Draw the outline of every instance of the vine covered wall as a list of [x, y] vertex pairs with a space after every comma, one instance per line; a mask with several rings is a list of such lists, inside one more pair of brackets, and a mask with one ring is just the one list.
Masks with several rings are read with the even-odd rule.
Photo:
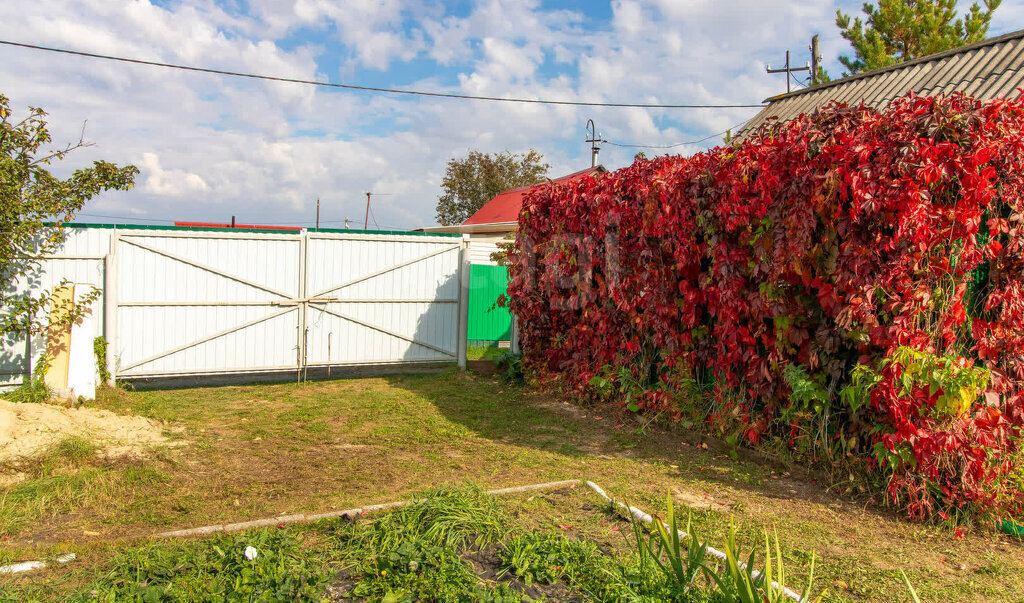
[[579, 395], [614, 399], [632, 412], [661, 411], [679, 420], [702, 421], [736, 443], [783, 446], [811, 462], [846, 468], [855, 465], [888, 500], [917, 518], [992, 510], [1020, 514], [1024, 501], [1019, 445], [1024, 419], [1024, 99], [981, 102], [964, 96], [929, 98], [910, 95], [883, 110], [835, 105], [785, 124], [772, 124], [746, 140], [688, 157], [641, 158], [622, 170], [565, 184], [540, 187], [524, 200], [518, 238], [511, 253], [508, 304], [519, 319], [526, 362], [542, 378], [556, 379]]

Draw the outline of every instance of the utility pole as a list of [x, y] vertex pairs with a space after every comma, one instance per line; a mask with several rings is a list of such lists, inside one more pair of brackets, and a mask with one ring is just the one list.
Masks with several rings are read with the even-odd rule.
[[370, 208], [371, 196], [372, 192], [367, 192], [366, 195], [367, 199], [366, 212], [366, 216], [364, 222], [364, 230], [368, 230], [368, 221]]
[[592, 163], [592, 167], [596, 167], [596, 158], [600, 150], [599, 144], [607, 141], [601, 138], [601, 134], [595, 131], [595, 125], [593, 119], [588, 119], [587, 126], [587, 130], [588, 138], [584, 141], [591, 143]]
[[786, 73], [787, 93], [791, 92], [791, 84], [794, 72], [805, 71], [809, 71], [809, 85], [812, 87], [822, 82], [819, 81], [820, 63], [821, 59], [819, 48], [819, 37], [817, 34], [812, 37], [809, 49], [811, 54], [811, 61], [802, 67], [795, 67], [790, 64], [790, 52], [786, 50], [786, 59], [785, 66], [774, 70], [770, 65], [766, 65], [766, 72], [771, 74], [776, 73]]
[[815, 86], [820, 83], [819, 78], [820, 65], [821, 57], [819, 51], [819, 37], [816, 33], [812, 38], [810, 49], [811, 53], [811, 86]]
[[315, 230], [318, 231], [319, 229], [320, 203], [320, 202], [319, 198], [317, 198], [316, 205], [316, 221]]
[[772, 69], [770, 65], [766, 65], [766, 72], [770, 74], [777, 73], [786, 73], [787, 93], [791, 92], [791, 79], [792, 81], [791, 73], [799, 71], [810, 71], [811, 68], [809, 62], [803, 67], [792, 67], [790, 63], [790, 53], [787, 49], [786, 54], [786, 62], [784, 68]]

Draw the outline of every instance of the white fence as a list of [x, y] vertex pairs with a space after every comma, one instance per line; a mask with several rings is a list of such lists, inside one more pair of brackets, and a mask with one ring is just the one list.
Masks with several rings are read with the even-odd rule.
[[[102, 313], [103, 334], [108, 342], [108, 364], [115, 377], [130, 378], [295, 371], [312, 367], [457, 362], [464, 367], [468, 267], [466, 243], [462, 237], [392, 233], [308, 232], [297, 233], [143, 228], [73, 227], [61, 251], [45, 262], [42, 275], [31, 288], [50, 289], [64, 280], [103, 288], [104, 295], [93, 310]], [[6, 342], [0, 352], [0, 385], [14, 385], [24, 380], [44, 348], [44, 341]]]

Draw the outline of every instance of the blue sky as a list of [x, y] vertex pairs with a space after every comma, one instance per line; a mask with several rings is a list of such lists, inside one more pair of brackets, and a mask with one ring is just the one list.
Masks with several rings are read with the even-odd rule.
[[[849, 50], [834, 26], [836, 8], [859, 14], [860, 2], [808, 0], [618, 0], [607, 2], [520, 0], [223, 0], [7, 0], [0, 4], [0, 39], [167, 62], [316, 80], [478, 95], [652, 103], [755, 103], [786, 89], [783, 77], [764, 73], [765, 63], [780, 64], [788, 48], [797, 64], [807, 61], [810, 36], [820, 33], [825, 64], [834, 76], [842, 72], [836, 58]], [[445, 163], [474, 149], [489, 152], [538, 150], [549, 160], [552, 177], [589, 167], [589, 147], [583, 142], [586, 119], [594, 119], [605, 138], [613, 142], [664, 145], [699, 139], [745, 122], [756, 109], [626, 109], [529, 106], [351, 92], [189, 73], [0, 46], [0, 89], [17, 112], [34, 105], [47, 109], [56, 142], [76, 140], [84, 122], [91, 147], [75, 152], [58, 171], [102, 159], [137, 165], [141, 170], [135, 190], [96, 197], [82, 213], [81, 221], [230, 221], [308, 225], [320, 197], [322, 221], [329, 226], [362, 225], [366, 190], [375, 192], [374, 219], [380, 228], [409, 228], [431, 225]], [[994, 35], [1024, 28], [1024, 0], [1003, 0], [990, 32]], [[611, 169], [628, 165], [637, 150], [605, 144], [598, 159]], [[718, 138], [674, 150], [687, 155], [717, 143]]]

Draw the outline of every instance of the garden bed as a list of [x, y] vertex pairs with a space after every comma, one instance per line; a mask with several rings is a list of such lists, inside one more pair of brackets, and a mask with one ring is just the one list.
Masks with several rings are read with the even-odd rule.
[[[432, 490], [407, 506], [380, 514], [337, 518], [308, 525], [266, 529], [131, 547], [118, 553], [78, 594], [103, 601], [140, 600], [189, 600], [266, 598], [282, 600], [375, 601], [521, 601], [716, 600], [732, 580], [717, 559], [686, 558], [685, 539], [675, 549], [686, 565], [670, 571], [657, 563], [646, 548], [656, 536], [605, 502], [587, 488], [574, 484], [556, 489], [515, 494], [500, 499], [472, 485]], [[791, 553], [786, 564], [800, 576], [808, 574], [807, 557]], [[672, 557], [667, 553], [657, 559], [667, 561]]]

